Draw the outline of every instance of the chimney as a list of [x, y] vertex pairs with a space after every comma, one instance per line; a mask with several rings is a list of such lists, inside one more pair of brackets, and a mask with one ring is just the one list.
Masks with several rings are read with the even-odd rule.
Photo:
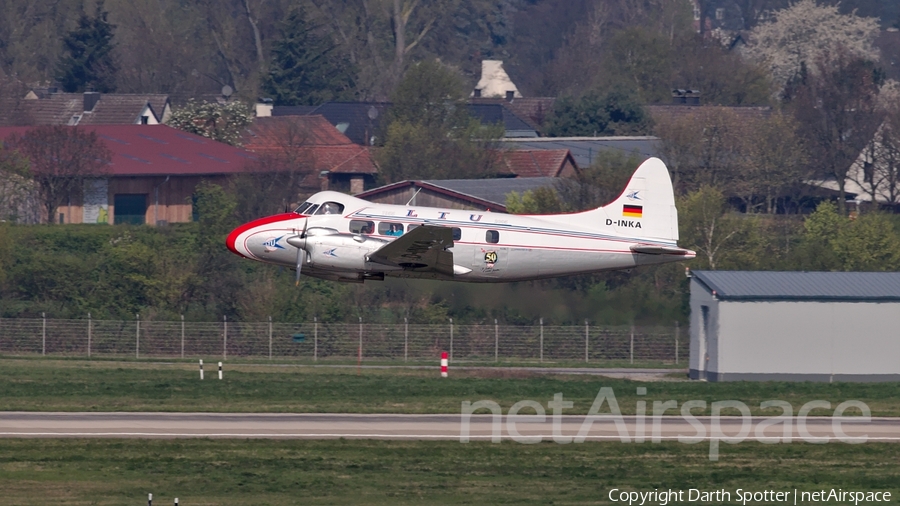
[[260, 101], [255, 104], [255, 111], [256, 117], [271, 117], [273, 114], [273, 99], [269, 98], [261, 98]]
[[101, 98], [101, 94], [99, 92], [87, 91], [84, 94], [84, 112], [92, 112], [95, 106]]
[[506, 100], [510, 102], [513, 101], [513, 100], [515, 96], [515, 91], [513, 90], [508, 90], [510, 91], [506, 91]]

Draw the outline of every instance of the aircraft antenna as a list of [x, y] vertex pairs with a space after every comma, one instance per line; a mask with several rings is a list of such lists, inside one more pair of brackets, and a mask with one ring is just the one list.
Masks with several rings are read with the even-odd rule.
[[413, 195], [407, 203], [406, 206], [408, 206], [412, 205], [412, 204], [415, 199], [417, 195], [421, 190], [421, 187], [418, 187]]

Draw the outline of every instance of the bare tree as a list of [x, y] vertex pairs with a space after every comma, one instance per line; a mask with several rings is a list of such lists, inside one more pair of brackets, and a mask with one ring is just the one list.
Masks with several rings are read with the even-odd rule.
[[809, 74], [797, 90], [797, 96], [792, 105], [795, 116], [801, 125], [801, 132], [810, 148], [811, 160], [819, 173], [836, 181], [839, 193], [839, 211], [846, 213], [845, 186], [852, 165], [866, 145], [870, 143], [882, 120], [883, 115], [877, 100], [879, 89], [877, 81], [878, 74], [870, 64], [840, 49], [836, 55], [825, 54], [816, 62], [817, 72]]
[[744, 161], [741, 172], [735, 174], [737, 181], [735, 185], [743, 199], [748, 212], [761, 205], [765, 211], [771, 214], [776, 212], [777, 199], [798, 186], [807, 175], [807, 155], [805, 147], [797, 132], [798, 126], [791, 116], [776, 112], [767, 117], [751, 122], [743, 139], [740, 159]]
[[57, 126], [40, 126], [29, 130], [23, 134], [13, 134], [5, 140], [6, 145], [28, 159], [31, 167], [31, 175], [36, 185], [47, 223], [52, 223], [57, 208], [66, 203], [69, 199], [78, 197], [81, 193], [85, 178], [100, 177], [107, 173], [112, 154], [95, 132], [89, 132], [77, 127]]

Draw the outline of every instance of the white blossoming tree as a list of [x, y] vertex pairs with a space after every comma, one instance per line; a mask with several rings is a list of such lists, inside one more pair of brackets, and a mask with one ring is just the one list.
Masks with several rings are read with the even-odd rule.
[[809, 72], [817, 72], [816, 62], [826, 55], [842, 51], [849, 55], [872, 61], [878, 60], [879, 53], [872, 43], [879, 32], [878, 18], [862, 18], [854, 13], [844, 15], [840, 14], [837, 6], [817, 5], [816, 0], [800, 0], [789, 7], [772, 13], [770, 21], [759, 24], [752, 31], [746, 53], [750, 58], [767, 66], [772, 74], [780, 95], [789, 81], [799, 74], [804, 65]]

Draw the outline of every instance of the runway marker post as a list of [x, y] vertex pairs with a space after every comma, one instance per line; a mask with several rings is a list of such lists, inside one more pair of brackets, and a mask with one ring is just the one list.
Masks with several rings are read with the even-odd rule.
[[174, 500], [174, 505], [177, 506], [178, 506], [179, 502], [179, 498], [178, 500], [177, 496]]
[[204, 378], [203, 365], [203, 361], [201, 358], [199, 361], [199, 368], [200, 376], [200, 380], [203, 380]]
[[223, 379], [222, 362], [218, 362], [218, 379], [221, 380]]
[[149, 493], [148, 496], [148, 506], [152, 506], [152, 493]]
[[445, 378], [448, 377], [448, 354], [445, 350], [441, 355], [441, 377]]

